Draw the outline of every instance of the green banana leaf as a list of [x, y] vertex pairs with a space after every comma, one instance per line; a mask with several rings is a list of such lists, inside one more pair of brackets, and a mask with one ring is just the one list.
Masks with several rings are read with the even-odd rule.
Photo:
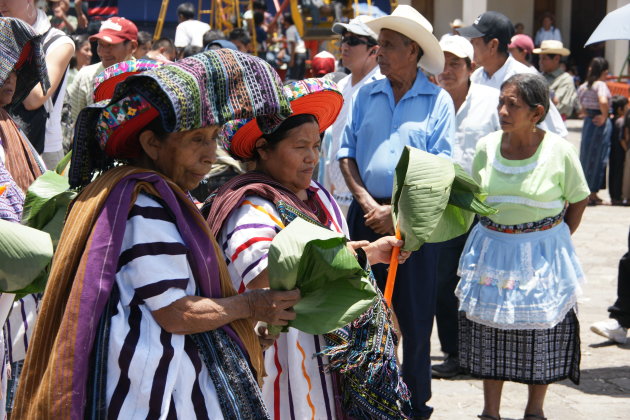
[[32, 284], [35, 280], [39, 280], [51, 261], [53, 254], [53, 245], [49, 234], [17, 223], [0, 220], [0, 292], [18, 293]]
[[473, 221], [475, 213], [485, 216], [494, 214], [498, 211], [484, 203], [485, 194], [475, 180], [459, 165], [448, 160], [408, 146], [403, 151], [395, 172], [392, 201], [392, 211], [394, 222], [399, 228], [405, 244], [402, 249], [412, 251], [418, 250], [425, 242], [433, 243], [446, 241], [467, 233]]
[[470, 175], [458, 164], [454, 163], [455, 177], [453, 181], [448, 204], [438, 224], [427, 241], [430, 243], [443, 242], [462, 235], [468, 231], [473, 222], [475, 213], [486, 216], [497, 213], [497, 210], [485, 204], [483, 201], [486, 195]]
[[55, 169], [55, 172], [60, 175], [63, 175], [67, 168], [68, 170], [71, 160], [72, 155], [72, 151], [69, 151], [61, 160], [57, 165]]
[[[268, 276], [271, 289], [284, 290], [300, 289], [302, 298], [294, 308], [297, 318], [290, 322], [289, 326], [311, 334], [324, 334], [344, 326], [356, 319], [368, 309], [377, 295], [376, 291], [356, 258], [346, 245], [347, 241], [344, 236], [308, 222], [300, 218], [296, 218], [272, 240], [268, 256]], [[273, 332], [277, 332], [280, 328], [269, 328]]]
[[23, 224], [49, 233], [53, 241], [54, 246], [56, 246], [60, 237], [68, 207], [71, 201], [76, 196], [76, 192], [69, 190], [69, 184], [67, 178], [53, 171], [46, 171], [42, 176], [38, 177], [28, 189], [25, 200], [22, 221]]
[[404, 243], [403, 250], [416, 251], [429, 239], [439, 222], [448, 203], [452, 184], [455, 174], [452, 162], [444, 158], [410, 147], [406, 146], [396, 167], [394, 179], [392, 202], [392, 210], [394, 221], [394, 225], [399, 227]]

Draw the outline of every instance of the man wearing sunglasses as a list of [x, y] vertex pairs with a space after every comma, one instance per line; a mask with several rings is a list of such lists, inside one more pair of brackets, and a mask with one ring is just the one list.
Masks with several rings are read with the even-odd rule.
[[329, 129], [332, 138], [329, 149], [324, 151], [327, 163], [325, 170], [325, 185], [331, 192], [342, 209], [346, 214], [353, 197], [347, 186], [340, 169], [339, 164], [335, 157], [340, 146], [341, 138], [350, 108], [351, 99], [355, 92], [366, 84], [384, 77], [380, 73], [376, 59], [378, 47], [376, 40], [377, 36], [365, 23], [373, 18], [361, 15], [347, 23], [335, 23], [332, 28], [333, 32], [341, 35], [340, 46], [342, 65], [352, 73], [338, 81], [338, 87], [344, 98], [344, 104], [336, 121]]

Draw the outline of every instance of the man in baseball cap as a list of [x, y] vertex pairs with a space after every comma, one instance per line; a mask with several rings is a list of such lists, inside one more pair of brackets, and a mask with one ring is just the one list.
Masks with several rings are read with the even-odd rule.
[[[448, 92], [454, 103], [456, 114], [456, 131], [452, 149], [452, 160], [461, 165], [467, 172], [472, 173], [472, 164], [477, 142], [483, 137], [501, 128], [497, 111], [499, 91], [493, 88], [470, 82], [470, 77], [473, 71], [473, 47], [467, 39], [458, 35], [443, 38], [440, 42], [440, 46], [444, 52], [445, 62], [444, 71], [436, 77], [439, 86]], [[456, 274], [458, 265], [468, 234], [464, 234], [442, 244], [444, 252], [440, 253], [440, 262], [438, 269], [437, 303], [435, 316], [441, 348], [445, 356], [444, 362], [432, 366], [432, 376], [438, 378], [452, 378], [460, 373], [458, 353], [458, 300], [454, 294], [459, 278]]]
[[[474, 62], [478, 67], [471, 76], [472, 82], [500, 89], [503, 82], [515, 74], [528, 73], [536, 73], [535, 69], [519, 62], [509, 54], [508, 47], [514, 34], [514, 28], [512, 22], [504, 15], [495, 11], [487, 11], [476, 18], [472, 25], [458, 30], [461, 35], [469, 39], [474, 49]], [[560, 114], [552, 103], [544, 121], [539, 125], [543, 130], [550, 131], [563, 137], [567, 136], [568, 132]]]
[[111, 17], [102, 23], [98, 33], [91, 36], [88, 40], [97, 42], [97, 53], [102, 62], [83, 67], [77, 74], [73, 82], [68, 88], [67, 94], [72, 120], [75, 121], [80, 111], [85, 107], [93, 103], [94, 78], [106, 68], [123, 61], [134, 59], [133, 54], [138, 45], [137, 39], [138, 29], [132, 21], [122, 17]]

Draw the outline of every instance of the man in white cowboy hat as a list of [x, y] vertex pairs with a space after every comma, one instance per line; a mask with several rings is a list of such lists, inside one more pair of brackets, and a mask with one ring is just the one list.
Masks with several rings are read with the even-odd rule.
[[562, 41], [552, 40], [544, 40], [541, 44], [540, 48], [535, 48], [532, 53], [540, 55], [539, 64], [541, 72], [549, 84], [553, 102], [564, 119], [569, 118], [578, 107], [578, 100], [573, 78], [562, 68], [561, 63], [562, 57], [570, 56], [570, 50], [563, 47]]
[[324, 152], [328, 156], [324, 182], [326, 188], [331, 192], [342, 209], [346, 214], [352, 199], [352, 194], [347, 186], [338, 162], [335, 157], [340, 147], [342, 135], [350, 108], [351, 99], [358, 90], [364, 85], [383, 78], [379, 70], [376, 60], [376, 55], [378, 48], [377, 35], [364, 23], [374, 18], [366, 15], [361, 15], [347, 23], [335, 23], [332, 28], [333, 32], [341, 35], [341, 58], [343, 66], [352, 72], [339, 81], [337, 85], [344, 98], [344, 104], [335, 122], [327, 131], [331, 136], [331, 144]]
[[[503, 82], [515, 74], [528, 73], [536, 73], [535, 68], [526, 66], [513, 58], [508, 51], [508, 46], [514, 33], [514, 27], [509, 18], [499, 12], [487, 11], [477, 17], [471, 26], [460, 28], [459, 33], [470, 40], [474, 48], [474, 60], [478, 67], [471, 77], [470, 81], [500, 89]], [[538, 126], [544, 130], [550, 131], [563, 137], [567, 136], [568, 132], [560, 114], [555, 106], [551, 103], [546, 119]]]
[[[439, 86], [446, 90], [453, 100], [456, 113], [456, 132], [453, 146], [452, 159], [470, 173], [472, 169], [472, 163], [478, 140], [492, 132], [500, 130], [500, 121], [496, 110], [499, 96], [499, 90], [469, 81], [472, 73], [473, 47], [467, 39], [457, 34], [441, 40], [440, 45], [444, 52], [445, 60], [444, 71], [436, 76]], [[436, 314], [436, 322], [441, 348], [446, 356], [444, 362], [432, 366], [432, 376], [439, 378], [450, 378], [460, 373], [458, 354], [458, 300], [454, 293], [459, 279], [457, 272], [458, 265], [468, 234], [464, 234], [441, 244], [438, 267], [438, 280]]]
[[[376, 55], [381, 72], [386, 78], [363, 86], [353, 99], [337, 157], [348, 186], [354, 197], [348, 213], [348, 221], [351, 237], [355, 240], [374, 240], [384, 235], [394, 233], [390, 204], [392, 194], [394, 170], [405, 146], [409, 145], [433, 154], [450, 158], [455, 129], [454, 105], [447, 92], [430, 82], [424, 74], [423, 69], [436, 75], [444, 70], [444, 56], [437, 40], [432, 33], [433, 27], [420, 13], [410, 6], [400, 5], [390, 15], [372, 20], [366, 23], [378, 36], [379, 49]], [[435, 309], [436, 275], [439, 245], [426, 243], [418, 252], [413, 253], [405, 265], [399, 267], [392, 303], [403, 335], [403, 377], [411, 392], [411, 411], [409, 415], [413, 418], [429, 418], [433, 409], [425, 404], [431, 397], [430, 339]], [[380, 287], [385, 287], [386, 267], [376, 265], [373, 269]]]

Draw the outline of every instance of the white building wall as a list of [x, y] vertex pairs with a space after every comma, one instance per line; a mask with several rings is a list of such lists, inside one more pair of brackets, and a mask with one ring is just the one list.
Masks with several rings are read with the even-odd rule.
[[[439, 40], [442, 35], [451, 31], [450, 22], [458, 18], [463, 20], [462, 0], [439, 0], [434, 3], [434, 21], [432, 22], [434, 29], [434, 34]], [[464, 20], [464, 25], [470, 25], [472, 21], [468, 22]]]

